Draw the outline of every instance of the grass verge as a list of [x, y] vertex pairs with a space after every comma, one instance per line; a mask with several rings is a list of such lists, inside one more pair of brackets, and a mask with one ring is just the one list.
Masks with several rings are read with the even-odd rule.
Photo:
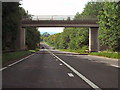
[[3, 65], [8, 62], [13, 61], [17, 59], [19, 59], [25, 56], [30, 55], [30, 54], [35, 52], [39, 50], [28, 50], [26, 51], [18, 51], [14, 52], [2, 53], [2, 63]]
[[104, 52], [93, 52], [88, 54], [91, 55], [102, 56], [110, 58], [120, 59], [120, 54], [115, 52], [108, 52], [102, 51]]
[[[99, 52], [93, 52], [89, 53], [85, 51], [89, 49], [87, 48], [89, 47], [86, 46], [82, 47], [82, 48], [77, 50], [67, 49], [57, 49], [61, 51], [72, 52], [82, 54], [87, 54], [91, 55], [100, 56], [111, 58], [116, 59], [120, 59], [120, 52], [118, 53], [119, 52], [114, 52], [110, 50]], [[49, 46], [49, 43], [45, 43], [48, 44]], [[50, 46], [51, 46], [51, 45], [50, 44]]]
[[83, 50], [77, 50], [65, 49], [57, 49], [61, 51], [72, 52], [82, 54], [89, 54]]

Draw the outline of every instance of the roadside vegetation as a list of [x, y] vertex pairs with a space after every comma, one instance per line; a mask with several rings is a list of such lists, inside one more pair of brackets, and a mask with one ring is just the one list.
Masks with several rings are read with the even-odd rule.
[[36, 52], [40, 50], [38, 49], [34, 50], [29, 50], [21, 51], [11, 52], [3, 53], [2, 56], [2, 61], [3, 65], [8, 62], [20, 59], [31, 54]]
[[[120, 52], [120, 18], [119, 20], [120, 14], [120, 2], [90, 2], [88, 3], [87, 3], [82, 13], [81, 14], [77, 13], [76, 14], [74, 18], [74, 20], [77, 20], [87, 18], [85, 19], [89, 18], [91, 19], [94, 18], [98, 19], [98, 22], [100, 26], [99, 32], [100, 48], [101, 52], [88, 53], [89, 54], [91, 55], [95, 55], [108, 57], [113, 58], [119, 58], [118, 55], [119, 54], [114, 52]], [[88, 51], [89, 37], [88, 33], [89, 29], [87, 28], [65, 28], [63, 32], [61, 33], [56, 34], [48, 36], [43, 38], [45, 42], [46, 42], [50, 45], [56, 48], [57, 49], [65, 51], [69, 51], [81, 53], [87, 53], [86, 50], [87, 51]], [[106, 51], [111, 49], [112, 53], [108, 52], [103, 52]], [[93, 18], [90, 18], [91, 16]]]
[[[31, 16], [28, 12], [23, 9], [25, 8], [20, 7], [20, 3], [18, 2], [3, 2], [2, 5], [2, 30], [3, 28], [2, 33], [2, 51], [3, 51], [2, 55], [3, 59], [2, 57], [3, 64], [7, 62], [8, 61], [18, 59], [21, 57], [31, 54], [31, 52], [36, 52], [39, 47], [40, 37], [40, 33], [37, 28], [33, 27], [24, 28], [26, 29], [26, 51], [19, 51], [19, 44], [18, 46], [19, 40], [19, 35], [20, 31], [19, 33], [22, 18], [25, 18], [30, 19], [31, 17]], [[30, 50], [32, 51], [29, 51]]]
[[2, 55], [2, 63], [5, 64], [6, 62], [18, 59], [20, 59], [20, 58], [28, 55], [31, 54], [31, 51], [18, 51], [14, 52], [4, 53]]
[[120, 59], [120, 56], [118, 52], [111, 52], [104, 51], [100, 52], [93, 52], [89, 54], [91, 55], [102, 56], [110, 58]]

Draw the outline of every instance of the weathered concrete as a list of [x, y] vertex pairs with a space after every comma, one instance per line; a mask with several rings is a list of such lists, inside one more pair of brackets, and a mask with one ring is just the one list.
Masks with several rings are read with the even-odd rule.
[[99, 27], [98, 23], [97, 25], [98, 20], [69, 20], [71, 21], [67, 20], [38, 20], [40, 21], [34, 20], [25, 20], [27, 21], [22, 21], [22, 27]]
[[99, 50], [99, 39], [98, 41], [99, 29], [98, 31], [99, 28], [98, 27], [94, 28], [96, 27], [92, 27], [90, 28], [89, 29], [89, 52], [98, 52]]
[[25, 34], [25, 28], [20, 28], [19, 35], [19, 49], [21, 50], [25, 50], [26, 49], [25, 42], [26, 39]]

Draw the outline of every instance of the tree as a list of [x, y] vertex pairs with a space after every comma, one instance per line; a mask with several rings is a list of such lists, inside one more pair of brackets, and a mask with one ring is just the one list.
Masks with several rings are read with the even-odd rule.
[[105, 4], [104, 2], [104, 7], [102, 11], [100, 11], [99, 19], [99, 23], [101, 27], [100, 34], [100, 38], [99, 36], [100, 40], [100, 44], [103, 45], [109, 46], [107, 47], [115, 51], [118, 51], [119, 49], [120, 43], [119, 45], [120, 35], [120, 18], [119, 20], [120, 14], [119, 16], [120, 11], [119, 6], [120, 8], [120, 2], [106, 2]]
[[2, 24], [3, 22], [2, 26], [2, 30], [3, 28], [2, 33], [2, 42], [3, 40], [2, 45], [2, 49], [5, 50], [14, 50], [16, 47], [15, 48], [16, 44], [15, 46], [17, 34], [19, 29], [21, 19], [21, 15], [19, 5], [21, 5], [17, 2], [8, 2], [10, 3], [6, 2], [3, 2], [2, 5], [3, 6], [2, 9]]
[[37, 46], [40, 42], [40, 32], [38, 31], [39, 30], [33, 27], [28, 27], [26, 30], [26, 44], [28, 49], [35, 49], [39, 47]]
[[[2, 49], [5, 50], [16, 50], [17, 48], [17, 44], [16, 46], [17, 40], [17, 36], [19, 36], [19, 31], [21, 23], [22, 18], [25, 17], [29, 18], [32, 16], [28, 14], [24, 9], [24, 8], [18, 6], [20, 5], [19, 2], [3, 2], [2, 5], [3, 5], [2, 10], [2, 21], [3, 19], [2, 24], [3, 22], [2, 26], [2, 30], [3, 28], [2, 33]], [[39, 43], [40, 35], [39, 31], [35, 28], [27, 28], [26, 30], [27, 34], [27, 36], [26, 36], [27, 38], [26, 43], [27, 41], [28, 48], [35, 48], [37, 43]], [[33, 44], [32, 45], [32, 46], [29, 45]], [[32, 41], [33, 40], [35, 41]], [[32, 42], [29, 42], [30, 41]]]

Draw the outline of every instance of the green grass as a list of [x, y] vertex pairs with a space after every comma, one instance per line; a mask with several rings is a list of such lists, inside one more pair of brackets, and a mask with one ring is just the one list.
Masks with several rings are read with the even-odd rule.
[[82, 54], [89, 54], [83, 50], [79, 50], [78, 48], [78, 50], [66, 49], [58, 49], [61, 51], [72, 52]]
[[105, 52], [96, 52], [88, 53], [91, 55], [102, 56], [110, 58], [120, 59], [120, 54], [113, 52], [107, 52], [103, 51]]
[[36, 52], [36, 50], [29, 50], [27, 51], [19, 51], [6, 53], [2, 53], [2, 63], [5, 64], [5, 63], [10, 61], [15, 60], [28, 55], [32, 53]]
[[74, 50], [68, 49], [59, 49], [60, 51], [73, 52], [83, 54], [87, 54], [91, 55], [100, 56], [111, 58], [120, 59], [120, 52], [119, 54], [115, 52], [110, 52], [106, 51], [100, 52], [93, 52], [89, 53], [85, 52], [85, 49]]
[[[88, 48], [89, 47], [86, 46], [82, 47], [82, 48], [77, 50], [67, 49], [59, 49], [57, 50], [69, 52], [73, 52], [81, 54], [87, 54], [91, 55], [100, 56], [111, 58], [120, 59], [120, 51], [119, 53], [115, 52], [114, 52], [111, 50], [110, 49], [105, 51], [99, 52], [93, 52], [89, 53], [84, 50], [88, 50]], [[48, 42], [47, 44], [49, 45]]]
[[82, 54], [87, 54], [89, 53], [85, 51], [89, 49], [87, 48], [89, 47], [85, 46], [80, 49], [75, 50], [69, 49], [59, 49], [60, 51], [64, 51], [77, 53]]

